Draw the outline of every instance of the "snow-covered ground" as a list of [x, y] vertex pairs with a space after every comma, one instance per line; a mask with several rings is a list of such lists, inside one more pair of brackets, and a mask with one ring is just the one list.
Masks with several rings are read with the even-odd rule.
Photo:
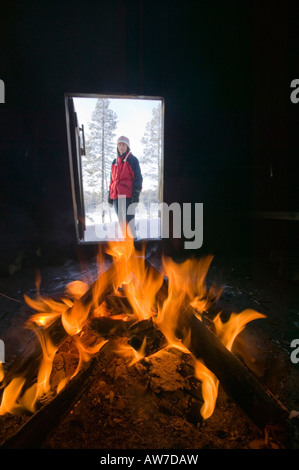
[[[106, 202], [102, 202], [104, 203], [99, 204], [92, 210], [87, 211], [85, 215], [86, 225], [94, 225], [99, 223], [108, 222], [112, 222], [117, 221], [117, 215], [113, 207]], [[150, 219], [159, 218], [159, 212], [160, 208], [158, 202], [154, 202], [146, 205], [142, 203], [138, 203], [135, 208], [135, 215], [136, 219]]]
[[[87, 225], [84, 238], [84, 242], [92, 242], [121, 240], [123, 238], [118, 221], [111, 221], [113, 222], [97, 223], [91, 225]], [[161, 218], [135, 218], [136, 239], [140, 240], [157, 239], [161, 238]]]
[[[96, 242], [106, 240], [117, 240], [122, 238], [122, 233], [120, 229], [116, 212], [107, 202], [102, 204], [98, 205], [94, 211], [86, 213], [86, 229], [84, 239], [85, 242]], [[147, 207], [142, 204], [138, 204], [136, 208], [135, 217], [135, 221], [136, 239], [157, 239], [161, 238], [161, 221], [160, 214], [158, 210], [158, 205], [153, 204]]]

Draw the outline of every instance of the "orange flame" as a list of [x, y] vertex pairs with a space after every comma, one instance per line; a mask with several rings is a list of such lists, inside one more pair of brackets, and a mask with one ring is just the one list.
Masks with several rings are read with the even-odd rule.
[[[192, 305], [199, 319], [220, 296], [221, 290], [212, 286], [208, 289], [206, 283], [207, 276], [213, 257], [208, 256], [199, 260], [193, 259], [178, 263], [164, 256], [162, 272], [150, 268], [146, 262], [145, 245], [139, 251], [135, 250], [133, 239], [127, 236], [122, 242], [110, 242], [106, 253], [112, 257], [113, 275], [107, 270], [103, 270], [104, 263], [102, 253], [98, 253], [98, 278], [91, 288], [84, 282], [77, 280], [67, 285], [64, 299], [57, 300], [41, 297], [39, 292], [40, 276], [36, 278], [37, 292], [36, 300], [24, 295], [25, 302], [37, 313], [31, 316], [27, 324], [36, 334], [42, 349], [42, 358], [37, 375], [36, 382], [24, 391], [26, 376], [16, 376], [4, 387], [0, 408], [0, 414], [13, 413], [22, 408], [35, 412], [37, 403], [53, 389], [52, 378], [53, 365], [59, 348], [52, 343], [48, 330], [49, 326], [59, 318], [76, 351], [76, 367], [56, 383], [56, 393], [60, 392], [66, 385], [103, 346], [108, 341], [101, 338], [95, 339], [88, 330], [88, 322], [91, 317], [108, 316], [115, 318], [105, 308], [103, 294], [110, 284], [115, 296], [119, 295], [119, 287], [132, 308], [133, 312], [116, 316], [124, 321], [134, 318], [138, 321], [152, 318], [155, 325], [164, 335], [168, 343], [167, 347], [173, 347], [191, 355], [186, 345], [176, 335], [180, 313], [185, 306]], [[231, 351], [236, 337], [245, 327], [248, 322], [265, 316], [252, 310], [246, 310], [238, 314], [233, 314], [225, 324], [220, 320], [220, 312], [214, 320], [214, 327], [221, 342]], [[203, 418], [207, 419], [213, 414], [218, 394], [218, 379], [202, 362], [194, 357], [194, 374], [202, 383], [202, 393], [204, 401], [201, 411]], [[129, 357], [131, 366], [145, 357], [146, 339], [138, 352], [129, 345], [119, 344], [117, 353]], [[166, 277], [168, 281], [167, 295], [163, 302], [157, 302], [157, 295]], [[5, 378], [2, 366], [0, 372], [0, 383]], [[83, 298], [90, 289], [91, 295]]]
[[206, 275], [213, 258], [210, 256], [199, 260], [187, 260], [180, 264], [176, 263], [168, 257], [163, 259], [164, 272], [168, 280], [168, 296], [154, 321], [166, 337], [170, 345], [179, 349], [185, 352], [189, 352], [176, 337], [175, 333], [178, 323], [181, 306], [191, 304], [196, 308], [199, 316], [210, 306], [212, 299], [211, 294], [208, 290], [205, 283]]
[[5, 388], [3, 393], [2, 400], [0, 408], [0, 415], [14, 412], [22, 406], [17, 402], [18, 398], [21, 393], [23, 386], [25, 382], [25, 377], [15, 377]]
[[122, 354], [121, 355], [130, 359], [129, 366], [129, 367], [132, 366], [143, 359], [145, 356], [146, 340], [146, 336], [143, 341], [139, 350], [134, 349], [131, 345], [127, 344], [119, 344], [115, 351], [120, 354]]
[[3, 365], [0, 361], [0, 384], [3, 380], [4, 378], [4, 374]]
[[195, 360], [195, 375], [202, 383], [202, 395], [204, 402], [202, 406], [200, 411], [203, 418], [208, 419], [213, 413], [215, 408], [218, 392], [219, 381], [216, 377], [204, 364], [197, 360]]
[[266, 318], [266, 316], [251, 309], [247, 309], [242, 312], [238, 314], [232, 313], [229, 320], [225, 323], [221, 322], [220, 313], [215, 317], [214, 321], [216, 332], [220, 338], [221, 342], [225, 345], [228, 350], [231, 351], [236, 338], [250, 321], [261, 318]]

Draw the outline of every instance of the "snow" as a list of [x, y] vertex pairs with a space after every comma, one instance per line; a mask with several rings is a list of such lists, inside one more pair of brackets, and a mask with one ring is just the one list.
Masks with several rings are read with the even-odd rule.
[[[97, 224], [87, 225], [84, 238], [84, 242], [116, 241], [123, 239], [121, 230], [117, 221], [112, 222], [98, 223]], [[150, 219], [142, 218], [135, 220], [136, 236], [138, 240], [159, 239], [161, 236], [161, 229], [160, 218], [154, 218]]]

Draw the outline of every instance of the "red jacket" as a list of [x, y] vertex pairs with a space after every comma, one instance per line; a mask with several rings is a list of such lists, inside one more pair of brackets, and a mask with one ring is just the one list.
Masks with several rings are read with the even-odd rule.
[[126, 196], [127, 198], [131, 198], [134, 191], [140, 192], [142, 188], [142, 177], [139, 162], [137, 158], [130, 152], [129, 153], [118, 157], [114, 159], [112, 163], [111, 170], [110, 193], [110, 199], [116, 199], [120, 196]]

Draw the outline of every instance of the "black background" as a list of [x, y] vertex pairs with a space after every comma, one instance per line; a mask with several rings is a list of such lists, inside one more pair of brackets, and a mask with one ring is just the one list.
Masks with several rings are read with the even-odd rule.
[[[0, 8], [0, 77], [5, 83], [5, 104], [0, 104], [1, 210], [1, 272], [5, 273], [8, 266], [22, 250], [28, 263], [34, 263], [36, 250], [40, 247], [43, 261], [47, 263], [60, 256], [70, 256], [77, 251], [72, 203], [65, 117], [64, 93], [118, 93], [163, 96], [165, 100], [164, 173], [164, 202], [204, 202], [204, 242], [202, 250], [217, 252], [232, 250], [249, 253], [256, 250], [269, 252], [276, 247], [292, 252], [297, 248], [298, 222], [248, 218], [250, 211], [298, 211], [297, 171], [298, 147], [298, 118], [299, 106], [290, 102], [291, 80], [299, 78], [298, 61], [298, 29], [295, 2], [280, 1], [273, 3], [254, 1], [233, 2], [161, 0], [35, 1], [2, 1]], [[182, 242], [164, 241], [169, 250], [181, 250]]]

